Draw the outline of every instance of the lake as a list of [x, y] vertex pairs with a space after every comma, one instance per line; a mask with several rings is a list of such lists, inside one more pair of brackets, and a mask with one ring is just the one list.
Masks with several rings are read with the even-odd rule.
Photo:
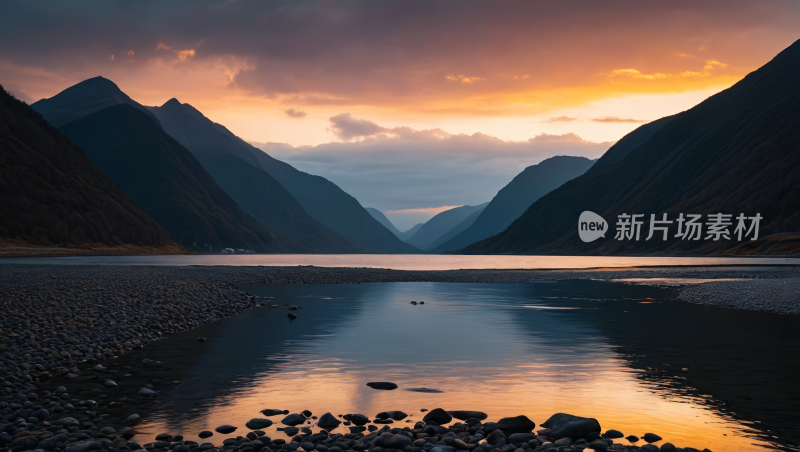
[[651, 266], [701, 266], [724, 265], [787, 265], [800, 266], [800, 259], [779, 257], [660, 257], [638, 256], [510, 256], [488, 255], [475, 256], [459, 255], [386, 255], [380, 254], [358, 255], [338, 255], [334, 254], [316, 255], [269, 254], [255, 255], [155, 255], [133, 256], [88, 256], [9, 258], [0, 259], [0, 263], [18, 264], [111, 265], [156, 265], [179, 266], [197, 265], [214, 266], [287, 266], [310, 265], [324, 267], [380, 268], [400, 270], [447, 270], [470, 269], [564, 269]]
[[[146, 349], [148, 358], [181, 363], [183, 370], [173, 375], [177, 385], [157, 398], [152, 413], [145, 413], [136, 440], [143, 444], [164, 431], [197, 440], [196, 433], [229, 423], [240, 428], [233, 436], [246, 433], [245, 423], [266, 408], [339, 414], [361, 413], [373, 418], [379, 411], [402, 410], [420, 421], [422, 408], [484, 410], [491, 420], [523, 414], [539, 424], [558, 411], [599, 419], [604, 431], [613, 428], [639, 437], [650, 431], [679, 447], [709, 448], [714, 451], [795, 450], [800, 437], [800, 317], [719, 309], [675, 300], [675, 290], [597, 281], [561, 281], [515, 284], [396, 283], [317, 285], [287, 284], [243, 285], [242, 289], [261, 296], [272, 296], [280, 308], [256, 307], [234, 317], [171, 336]], [[400, 385], [396, 391], [378, 391], [364, 385], [372, 381], [390, 381]], [[284, 304], [298, 305], [297, 319], [290, 321]], [[273, 425], [266, 435], [289, 439]], [[217, 445], [226, 436], [217, 434], [211, 439]], [[209, 338], [200, 344], [197, 336]]]

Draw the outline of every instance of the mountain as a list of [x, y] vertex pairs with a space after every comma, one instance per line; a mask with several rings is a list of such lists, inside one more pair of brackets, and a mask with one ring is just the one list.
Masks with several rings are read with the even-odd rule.
[[391, 222], [380, 210], [368, 207], [364, 209], [374, 218], [385, 227], [398, 237], [400, 237], [402, 234]]
[[[584, 254], [643, 253], [675, 254], [680, 253], [704, 254], [719, 253], [755, 254], [800, 252], [800, 208], [800, 41], [796, 41], [769, 62], [734, 85], [688, 110], [675, 115], [635, 149], [622, 159], [570, 181], [537, 201], [503, 233], [466, 248], [467, 253]], [[731, 240], [708, 240], [708, 225], [704, 225], [700, 241], [682, 240], [677, 234], [677, 224], [669, 225], [668, 240], [646, 240], [650, 214], [664, 214], [674, 222], [680, 214], [701, 214], [703, 223], [711, 221], [709, 214], [732, 214]], [[577, 235], [579, 214], [587, 210], [601, 215], [614, 229], [620, 214], [644, 214], [646, 219], [640, 240], [615, 240], [611, 230], [604, 239], [583, 243]], [[761, 216], [759, 238], [754, 242], [746, 235], [741, 243], [735, 235], [736, 217], [743, 212], [748, 217]], [[749, 230], [752, 221], [744, 224]]]
[[156, 117], [166, 133], [179, 142], [188, 144], [187, 148], [225, 191], [248, 213], [274, 230], [292, 237], [305, 246], [305, 252], [324, 253], [366, 253], [374, 250], [356, 243], [332, 231], [310, 216], [290, 193], [273, 177], [262, 168], [250, 152], [230, 152], [224, 144], [231, 136], [227, 130], [209, 120], [190, 105], [171, 99], [160, 107], [147, 107]]
[[424, 224], [425, 223], [419, 223], [403, 233], [402, 231], [398, 237], [402, 240], [405, 241], [412, 237]]
[[546, 159], [538, 164], [527, 167], [495, 195], [489, 204], [477, 218], [460, 233], [455, 235], [447, 240], [432, 245], [431, 252], [443, 252], [461, 249], [469, 245], [495, 235], [505, 230], [515, 220], [536, 200], [570, 180], [583, 174], [593, 165], [593, 161], [583, 157], [557, 156]]
[[257, 252], [289, 252], [305, 250], [301, 244], [270, 229], [246, 213], [214, 180], [191, 153], [164, 132], [152, 115], [126, 103], [109, 107], [62, 126], [60, 130], [89, 157], [92, 163], [112, 180], [147, 214], [166, 228], [184, 246], [194, 249], [218, 250], [227, 247], [247, 249]]
[[154, 116], [144, 107], [137, 103], [119, 89], [117, 85], [108, 79], [98, 76], [81, 82], [66, 89], [51, 98], [39, 100], [31, 105], [34, 109], [47, 119], [51, 125], [58, 127], [114, 105], [123, 104], [131, 105], [140, 110], [155, 120]]
[[[275, 159], [236, 136], [223, 126], [208, 119], [190, 105], [182, 104], [185, 108], [186, 116], [182, 121], [164, 122], [165, 130], [179, 142], [193, 153], [200, 154], [209, 150], [231, 154], [264, 170], [277, 180], [299, 203], [308, 214], [333, 232], [369, 248], [371, 252], [396, 253], [417, 253], [421, 251], [404, 243], [363, 208], [358, 201], [327, 179], [300, 171], [285, 163]], [[162, 108], [152, 108], [155, 112], [169, 106], [165, 104]]]
[[485, 209], [474, 212], [448, 231], [432, 242], [428, 247], [429, 250], [434, 250], [460, 234], [472, 225]]
[[470, 216], [476, 212], [481, 212], [489, 203], [485, 203], [477, 206], [462, 206], [442, 212], [438, 214], [426, 222], [414, 235], [407, 239], [407, 243], [424, 250], [429, 249], [429, 245]]
[[124, 245], [159, 247], [174, 245], [169, 232], [143, 212], [127, 197], [119, 187], [91, 163], [85, 154], [39, 114], [26, 104], [14, 98], [0, 87], [0, 206], [0, 238], [37, 245], [80, 245], [113, 247]]

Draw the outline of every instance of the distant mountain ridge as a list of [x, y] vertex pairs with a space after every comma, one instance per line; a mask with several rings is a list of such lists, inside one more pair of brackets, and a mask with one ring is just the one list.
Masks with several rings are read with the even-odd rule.
[[[574, 179], [539, 199], [503, 233], [467, 247], [463, 252], [472, 253], [558, 254], [683, 253], [789, 254], [800, 252], [800, 82], [800, 41], [796, 41], [769, 62], [729, 88], [714, 95], [687, 111], [674, 115], [638, 146], [622, 158]], [[759, 240], [682, 240], [674, 223], [667, 240], [615, 240], [613, 235], [585, 244], [578, 237], [577, 219], [586, 210], [600, 214], [613, 229], [619, 214], [645, 214], [648, 227], [650, 214], [665, 214], [674, 222], [680, 213], [701, 214], [705, 223], [711, 213], [761, 215]], [[606, 153], [614, 154], [625, 138]], [[647, 124], [628, 135], [640, 134]], [[735, 219], [728, 232], [734, 232]]]
[[140, 208], [166, 228], [188, 249], [216, 251], [226, 247], [246, 249], [258, 252], [272, 252], [302, 249], [302, 245], [287, 237], [280, 235], [248, 215], [214, 180], [191, 153], [165, 133], [153, 115], [126, 103], [109, 107], [62, 126], [60, 130], [88, 156], [92, 163], [117, 184]]
[[239, 140], [225, 128], [209, 120], [189, 104], [183, 104], [173, 98], [160, 107], [147, 107], [155, 116], [169, 135], [186, 146], [221, 187], [232, 196], [243, 209], [266, 225], [297, 240], [306, 248], [306, 252], [323, 253], [367, 253], [373, 251], [368, 247], [354, 242], [332, 231], [308, 214], [293, 196], [272, 176], [262, 168], [255, 157], [245, 148], [231, 150], [228, 144], [240, 144]]
[[419, 223], [414, 226], [406, 231], [400, 233], [400, 235], [398, 236], [401, 240], [405, 241], [412, 237], [424, 224], [425, 223]]
[[581, 175], [594, 166], [594, 161], [584, 157], [564, 156], [556, 156], [544, 160], [538, 164], [527, 167], [495, 195], [483, 211], [458, 233], [444, 241], [436, 241], [430, 249], [434, 252], [446, 252], [460, 249], [502, 232], [518, 218], [536, 200], [570, 180]]
[[424, 250], [430, 249], [430, 245], [443, 235], [455, 227], [464, 220], [477, 212], [482, 212], [489, 202], [474, 206], [464, 206], [458, 207], [439, 213], [423, 224], [415, 234], [405, 241], [410, 244]]
[[374, 208], [366, 207], [365, 206], [365, 210], [372, 215], [373, 219], [374, 218], [399, 238], [402, 234], [384, 214], [379, 210]]
[[0, 86], [0, 206], [0, 238], [38, 245], [117, 247], [123, 245], [158, 247], [171, 245], [178, 249], [168, 231], [139, 209], [115, 183], [94, 166], [84, 153], [28, 105], [14, 98]]

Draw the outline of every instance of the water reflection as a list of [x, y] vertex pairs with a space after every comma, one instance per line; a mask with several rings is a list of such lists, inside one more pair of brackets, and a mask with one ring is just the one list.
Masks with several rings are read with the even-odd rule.
[[[286, 308], [257, 308], [230, 319], [168, 338], [158, 347], [166, 360], [185, 359], [185, 371], [176, 378], [183, 382], [166, 395], [147, 424], [138, 427], [152, 436], [165, 430], [192, 439], [196, 433], [226, 423], [240, 426], [266, 408], [339, 414], [360, 412], [368, 415], [387, 410], [403, 410], [419, 420], [421, 408], [469, 409], [487, 412], [491, 418], [525, 414], [539, 424], [556, 411], [597, 417], [603, 426], [639, 436], [651, 431], [678, 445], [717, 450], [753, 450], [777, 440], [785, 446], [796, 438], [800, 399], [793, 377], [797, 374], [800, 338], [795, 318], [707, 308], [674, 301], [674, 292], [655, 288], [590, 281], [567, 281], [523, 284], [479, 284], [407, 283], [347, 285], [250, 285], [245, 288], [256, 295], [275, 296], [274, 303], [300, 305], [297, 320], [289, 321]], [[401, 390], [379, 392], [364, 385], [370, 381], [393, 381]], [[195, 341], [199, 334], [210, 340], [200, 346]], [[440, 392], [418, 392], [403, 389], [426, 388]], [[267, 435], [284, 437], [272, 427]], [[752, 421], [760, 421], [763, 428], [752, 429]], [[425, 301], [424, 305], [410, 305], [410, 300]]]

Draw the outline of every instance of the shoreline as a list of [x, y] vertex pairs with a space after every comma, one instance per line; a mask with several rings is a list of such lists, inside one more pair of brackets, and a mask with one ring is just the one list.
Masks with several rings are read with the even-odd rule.
[[[137, 392], [148, 384], [136, 375], [146, 367], [150, 376], [158, 374], [159, 363], [138, 363], [155, 340], [236, 314], [266, 301], [238, 289], [235, 285], [254, 283], [353, 284], [389, 282], [510, 283], [553, 280], [590, 279], [680, 288], [679, 299], [715, 306], [799, 315], [800, 272], [795, 267], [692, 267], [559, 270], [476, 270], [410, 271], [357, 268], [299, 267], [139, 266], [0, 264], [0, 308], [7, 312], [0, 323], [0, 387], [2, 391], [0, 430], [15, 431], [12, 441], [33, 436], [37, 429], [54, 431], [59, 418], [70, 418], [74, 428], [98, 433], [104, 430], [110, 447], [126, 443], [132, 431], [124, 428], [136, 423], [124, 419], [146, 409], [148, 399]], [[21, 446], [24, 440], [10, 448], [0, 440], [0, 451]], [[760, 294], [770, 299], [759, 304], [752, 300]], [[75, 388], [75, 394], [59, 390], [60, 385]], [[114, 386], [104, 386], [105, 380], [114, 380]], [[168, 389], [169, 381], [163, 381], [163, 390]], [[54, 424], [43, 429], [42, 421]], [[715, 281], [692, 284], [692, 280]]]

